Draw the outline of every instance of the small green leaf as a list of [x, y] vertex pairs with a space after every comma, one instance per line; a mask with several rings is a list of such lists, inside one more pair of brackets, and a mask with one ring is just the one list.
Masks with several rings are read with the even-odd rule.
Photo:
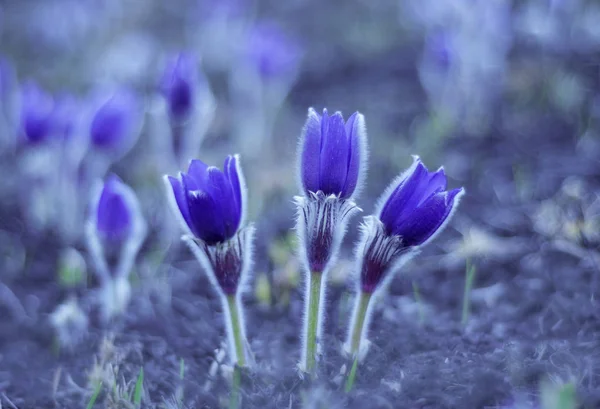
[[86, 407], [86, 409], [92, 409], [95, 404], [95, 403], [100, 392], [102, 387], [102, 382], [98, 382], [94, 391]]

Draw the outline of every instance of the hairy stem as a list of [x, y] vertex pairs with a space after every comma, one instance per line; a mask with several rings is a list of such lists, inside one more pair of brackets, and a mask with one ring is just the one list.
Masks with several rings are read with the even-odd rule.
[[369, 304], [372, 295], [373, 294], [361, 291], [359, 295], [358, 304], [357, 310], [354, 316], [354, 322], [352, 323], [351, 348], [350, 353], [354, 357], [358, 354], [360, 347], [361, 338]]
[[353, 361], [352, 367], [346, 382], [345, 387], [345, 392], [347, 393], [351, 391], [353, 386], [357, 370], [358, 362], [358, 357], [356, 356]]
[[229, 310], [231, 326], [234, 343], [236, 358], [237, 361], [235, 363], [241, 367], [245, 366], [245, 359], [244, 346], [243, 331], [241, 327], [240, 313], [238, 304], [235, 295], [226, 295]]
[[308, 322], [305, 339], [306, 344], [305, 349], [306, 353], [304, 366], [307, 373], [314, 374], [316, 362], [317, 342], [317, 336], [320, 323], [319, 320], [320, 299], [322, 280], [322, 273], [318, 272], [314, 272], [310, 274], [309, 293], [306, 301], [308, 304], [308, 311], [307, 318]]

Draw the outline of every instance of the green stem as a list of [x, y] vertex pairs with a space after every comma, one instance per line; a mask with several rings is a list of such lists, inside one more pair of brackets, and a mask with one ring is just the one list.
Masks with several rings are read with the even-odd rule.
[[469, 318], [470, 312], [470, 295], [475, 277], [476, 273], [476, 267], [468, 259], [466, 269], [465, 282], [463, 298], [461, 323], [464, 327], [467, 323]]
[[370, 293], [360, 291], [358, 309], [354, 319], [352, 332], [351, 345], [351, 355], [355, 358], [359, 351], [361, 338], [369, 304], [372, 294]]
[[319, 322], [320, 295], [321, 291], [322, 273], [318, 272], [313, 272], [310, 276], [309, 292], [308, 297], [308, 314], [307, 318], [308, 322], [307, 329], [307, 333], [305, 338], [306, 346], [306, 353], [304, 365], [306, 372], [314, 375], [314, 371], [316, 362], [316, 348], [317, 334], [320, 323]]
[[345, 385], [345, 392], [347, 393], [351, 391], [353, 386], [357, 370], [358, 362], [358, 357], [354, 357], [353, 364]]
[[241, 407], [240, 393], [241, 381], [241, 368], [236, 364], [234, 366], [233, 377], [232, 388], [230, 397], [229, 408], [232, 409], [237, 409]]
[[243, 332], [241, 327], [239, 309], [237, 304], [235, 295], [227, 295], [227, 300], [231, 323], [231, 327], [233, 332], [233, 336], [235, 347], [235, 351], [237, 360], [236, 364], [241, 367], [245, 366], [245, 360], [244, 345]]

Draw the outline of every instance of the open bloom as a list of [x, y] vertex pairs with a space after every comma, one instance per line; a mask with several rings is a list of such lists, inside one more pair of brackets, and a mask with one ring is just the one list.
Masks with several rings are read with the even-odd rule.
[[407, 261], [419, 252], [420, 248], [440, 232], [450, 219], [458, 204], [460, 198], [464, 192], [463, 187], [446, 191], [446, 178], [443, 168], [431, 173], [415, 155], [413, 165], [393, 182], [379, 200], [375, 214], [367, 217], [361, 226], [362, 236], [356, 248], [356, 267], [359, 275], [357, 295], [349, 329], [348, 338], [344, 347], [347, 352], [358, 359], [363, 359], [368, 349], [367, 334], [371, 317], [374, 295], [379, 293], [391, 279], [394, 273]]
[[235, 294], [248, 268], [252, 228], [241, 228], [243, 224], [246, 198], [246, 192], [239, 157], [235, 155], [226, 157], [223, 172], [216, 167], [207, 165], [199, 160], [191, 160], [187, 173], [181, 172], [178, 178], [167, 176], [172, 206], [186, 230], [190, 232], [184, 239], [205, 268], [209, 272], [209, 276], [225, 294]]
[[168, 61], [161, 81], [160, 88], [161, 92], [165, 98], [167, 103], [170, 115], [174, 118], [180, 119], [188, 117], [194, 108], [196, 96], [197, 88], [199, 84], [198, 65], [198, 61], [191, 54], [185, 53], [179, 53]]
[[241, 303], [241, 292], [248, 277], [251, 261], [251, 246], [254, 230], [252, 226], [243, 227], [246, 201], [246, 190], [238, 155], [226, 157], [222, 171], [213, 166], [208, 166], [199, 160], [192, 160], [186, 173], [180, 172], [179, 177], [165, 176], [171, 206], [185, 228], [190, 234], [184, 235], [183, 239], [203, 267], [221, 299], [225, 316], [231, 361], [240, 366], [246, 366], [245, 330], [243, 309]]
[[380, 199], [376, 214], [367, 218], [362, 228], [363, 235], [358, 247], [360, 279], [362, 291], [373, 292], [398, 269], [401, 263], [416, 254], [422, 246], [432, 240], [435, 235], [442, 231], [454, 212], [464, 191], [463, 187], [446, 191], [447, 180], [443, 168], [430, 173], [417, 156], [415, 157], [413, 165], [393, 182]]

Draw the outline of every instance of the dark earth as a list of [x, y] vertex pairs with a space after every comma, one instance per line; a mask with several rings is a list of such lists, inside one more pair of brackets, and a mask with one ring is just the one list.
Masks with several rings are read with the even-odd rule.
[[[247, 333], [257, 363], [242, 379], [243, 408], [535, 408], [539, 403], [540, 384], [574, 385], [579, 408], [600, 408], [600, 113], [594, 108], [600, 85], [600, 54], [541, 50], [517, 38], [509, 55], [509, 74], [526, 78], [524, 89], [507, 89], [494, 104], [488, 126], [476, 136], [457, 126], [434, 138], [434, 126], [422, 129], [429, 111], [417, 68], [423, 41], [396, 26], [395, 6], [372, 8], [357, 4], [340, 9], [338, 20], [348, 21], [354, 14], [365, 31], [401, 39], [361, 48], [338, 32], [344, 25], [337, 21], [329, 28], [324, 15], [296, 5], [258, 8], [260, 15], [275, 17], [308, 45], [304, 66], [276, 126], [275, 138], [264, 157], [248, 158], [244, 163], [248, 178], [251, 215], [257, 226], [254, 278], [245, 296]], [[97, 282], [89, 265], [87, 282], [69, 290], [58, 282], [56, 265], [63, 243], [51, 232], [35, 232], [26, 225], [19, 202], [7, 192], [20, 182], [11, 173], [20, 157], [7, 153], [0, 159], [5, 179], [0, 207], [1, 246], [0, 273], [0, 401], [3, 408], [86, 408], [93, 391], [91, 379], [107, 379], [106, 372], [117, 371], [116, 383], [131, 387], [144, 367], [143, 408], [218, 408], [228, 406], [230, 366], [211, 370], [225, 339], [221, 304], [197, 262], [175, 236], [165, 244], [154, 224], [133, 272], [133, 300], [125, 314], [108, 325], [101, 325], [94, 301]], [[352, 220], [338, 267], [332, 272], [323, 341], [324, 354], [316, 382], [297, 376], [304, 289], [293, 243], [294, 153], [307, 107], [365, 113], [369, 133], [370, 165], [366, 187], [358, 202], [368, 216], [384, 187], [419, 154], [431, 169], [444, 164], [451, 187], [464, 186], [467, 192], [447, 230], [399, 273], [380, 302], [372, 320], [369, 353], [360, 365], [354, 390], [344, 394], [342, 374], [349, 366], [340, 349], [345, 339], [353, 295], [352, 252], [361, 216]], [[48, 314], [75, 293], [91, 324], [72, 347], [59, 347]], [[167, 206], [159, 177], [139, 175], [146, 170], [143, 141], [114, 167], [136, 189], [152, 192], [148, 213]], [[555, 106], [543, 90], [552, 70], [570, 71], [586, 82], [584, 102], [576, 112], [566, 112]], [[204, 144], [209, 162], [239, 149], [227, 135], [228, 110], [224, 108]], [[18, 40], [6, 41], [2, 50], [16, 54], [17, 67], [32, 75], [41, 56], [20, 49]], [[461, 321], [467, 264], [476, 270], [466, 323]], [[134, 408], [106, 388], [101, 391], [95, 407]], [[160, 20], [155, 13], [136, 28], [152, 32]], [[226, 79], [218, 72], [208, 72], [218, 94]], [[176, 45], [180, 39], [174, 29], [156, 34]], [[335, 59], [327, 64], [320, 62], [326, 49], [335, 50]], [[13, 262], [20, 248], [27, 256], [22, 264]], [[181, 17], [176, 14], [163, 16], [167, 22]], [[75, 247], [87, 254], [82, 240]]]

